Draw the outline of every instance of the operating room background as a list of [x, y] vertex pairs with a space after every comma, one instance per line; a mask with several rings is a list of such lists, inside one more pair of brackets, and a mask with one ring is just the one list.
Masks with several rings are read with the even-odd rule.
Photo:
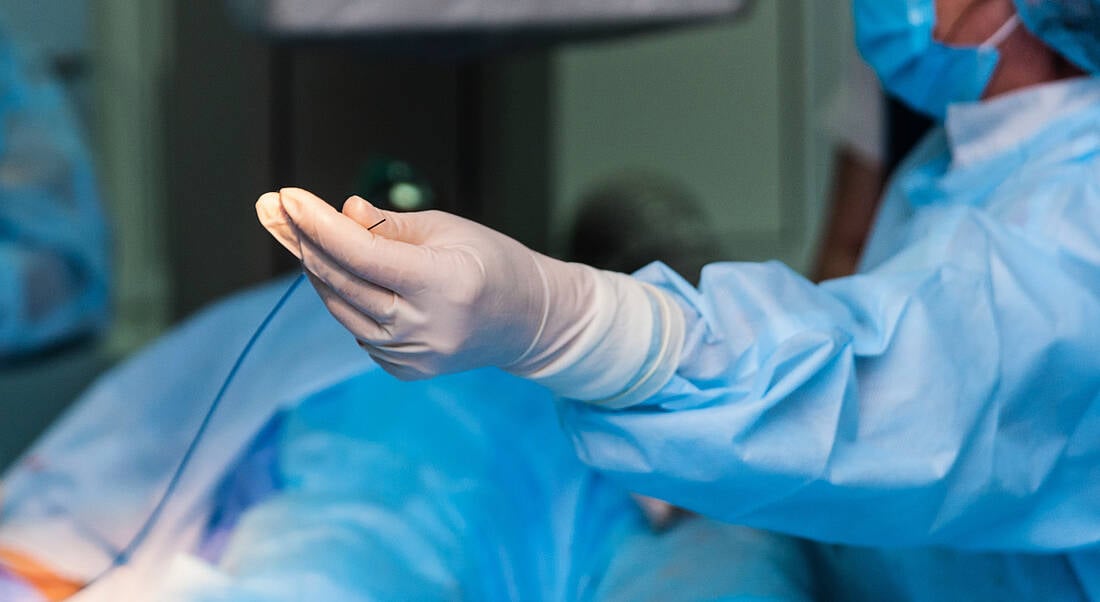
[[[129, 355], [207, 303], [286, 271], [288, 265], [255, 220], [252, 205], [258, 194], [282, 184], [312, 187], [336, 203], [353, 190], [371, 156], [386, 155], [410, 161], [441, 194], [440, 206], [470, 214], [542, 250], [560, 253], [579, 195], [595, 181], [624, 168], [644, 168], [677, 178], [703, 202], [730, 260], [779, 259], [807, 271], [816, 248], [829, 176], [829, 142], [817, 121], [842, 72], [850, 28], [847, 1], [758, 0], [744, 17], [726, 22], [654, 31], [626, 37], [547, 46], [518, 44], [520, 51], [453, 59], [459, 48], [443, 46], [408, 57], [408, 49], [346, 40], [335, 43], [283, 43], [245, 30], [219, 0], [0, 0], [0, 16], [17, 38], [41, 47], [65, 78], [89, 130], [115, 238], [114, 325], [97, 344], [0, 369], [0, 466], [6, 464], [100, 372]], [[478, 174], [467, 173], [468, 153], [476, 153]]]

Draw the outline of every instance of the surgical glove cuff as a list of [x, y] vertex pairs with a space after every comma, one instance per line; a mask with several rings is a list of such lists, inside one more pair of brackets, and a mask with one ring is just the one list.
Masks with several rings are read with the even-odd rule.
[[538, 255], [536, 259], [547, 283], [546, 308], [541, 329], [528, 358], [510, 367], [509, 371], [542, 384], [558, 395], [615, 409], [636, 405], [659, 391], [675, 373], [684, 341], [685, 323], [682, 313], [667, 294], [654, 287], [623, 274], [599, 270], [579, 264], [568, 264]]

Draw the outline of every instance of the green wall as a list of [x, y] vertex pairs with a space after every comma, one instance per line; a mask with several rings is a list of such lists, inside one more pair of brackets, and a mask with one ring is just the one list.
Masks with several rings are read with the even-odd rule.
[[828, 174], [828, 144], [816, 123], [820, 105], [835, 83], [848, 31], [847, 1], [759, 0], [746, 18], [733, 22], [673, 32], [648, 34], [624, 41], [572, 47], [555, 55], [554, 224], [559, 233], [568, 226], [578, 195], [596, 179], [623, 168], [652, 168], [680, 178], [701, 198], [725, 244], [728, 259], [781, 259], [802, 270], [808, 265], [814, 246]]

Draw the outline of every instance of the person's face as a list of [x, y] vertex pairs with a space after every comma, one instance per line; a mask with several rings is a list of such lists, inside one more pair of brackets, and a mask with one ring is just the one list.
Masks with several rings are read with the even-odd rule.
[[1016, 12], [1012, 0], [935, 0], [936, 8], [936, 23], [934, 34], [936, 40], [949, 45], [958, 46], [976, 46], [982, 44], [1000, 28]]

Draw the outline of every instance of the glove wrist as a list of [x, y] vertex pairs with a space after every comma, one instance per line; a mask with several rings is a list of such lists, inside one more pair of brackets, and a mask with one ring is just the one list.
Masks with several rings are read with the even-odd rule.
[[541, 321], [531, 346], [521, 358], [506, 368], [510, 372], [543, 384], [560, 396], [617, 408], [635, 404], [657, 392], [675, 372], [684, 337], [684, 319], [674, 302], [663, 292], [626, 275], [592, 268], [581, 264], [567, 263], [539, 255], [533, 257], [545, 287]]

